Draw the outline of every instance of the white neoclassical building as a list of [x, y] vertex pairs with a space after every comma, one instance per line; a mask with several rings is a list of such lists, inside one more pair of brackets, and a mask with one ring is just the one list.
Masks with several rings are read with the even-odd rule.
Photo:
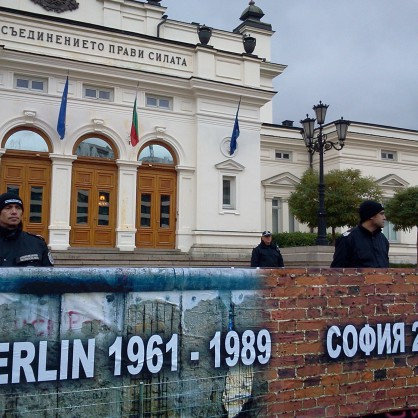
[[[298, 128], [287, 122], [281, 125], [272, 124], [273, 79], [283, 72], [287, 66], [271, 62], [270, 45], [274, 33], [269, 23], [263, 23], [263, 12], [251, 2], [240, 18], [242, 23], [231, 32], [168, 19], [163, 1], [107, 0], [2, 0], [0, 7], [0, 101], [2, 112], [0, 123], [0, 191], [18, 191], [26, 203], [24, 224], [28, 230], [42, 234], [53, 250], [66, 250], [71, 247], [108, 247], [130, 252], [137, 248], [176, 249], [186, 252], [201, 247], [211, 249], [249, 247], [257, 243], [261, 230], [285, 231], [302, 230], [289, 211], [287, 199], [310, 162]], [[418, 132], [354, 122], [350, 126], [346, 147], [340, 152], [326, 153], [326, 169], [354, 167], [376, 178], [389, 199], [398, 187], [418, 184]], [[387, 233], [392, 242], [392, 257], [406, 260], [415, 254], [415, 233], [395, 233], [388, 225]], [[64, 139], [59, 139], [57, 121], [67, 76], [68, 90]], [[129, 142], [135, 98], [137, 103], [139, 142], [135, 147]], [[237, 150], [230, 156], [230, 139], [239, 103], [239, 135]], [[245, 49], [250, 47], [255, 38], [255, 50]]]

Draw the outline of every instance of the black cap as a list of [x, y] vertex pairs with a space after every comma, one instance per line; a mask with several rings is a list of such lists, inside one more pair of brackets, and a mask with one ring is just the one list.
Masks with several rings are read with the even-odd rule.
[[378, 202], [370, 200], [365, 200], [367, 201], [362, 202], [360, 206], [359, 207], [359, 211], [360, 221], [361, 223], [366, 221], [374, 216], [380, 212], [384, 210], [384, 207]]
[[272, 233], [269, 231], [263, 231], [262, 234], [263, 237], [267, 237], [272, 236]]
[[13, 193], [8, 192], [0, 195], [0, 212], [3, 210], [6, 205], [11, 204], [16, 204], [20, 206], [23, 211], [23, 202], [21, 198], [17, 195]]

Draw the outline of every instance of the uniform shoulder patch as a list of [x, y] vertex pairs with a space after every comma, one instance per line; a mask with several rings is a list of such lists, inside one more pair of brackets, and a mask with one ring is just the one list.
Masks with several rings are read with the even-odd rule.
[[54, 266], [54, 261], [51, 251], [48, 251], [48, 258], [52, 266], [53, 264]]
[[353, 231], [351, 230], [347, 230], [349, 231], [346, 231], [341, 235], [345, 237], [349, 235], [351, 235], [349, 234]]
[[46, 242], [43, 236], [39, 235], [40, 234], [35, 234], [28, 232], [27, 233], [27, 234], [35, 237], [42, 240], [42, 241]]

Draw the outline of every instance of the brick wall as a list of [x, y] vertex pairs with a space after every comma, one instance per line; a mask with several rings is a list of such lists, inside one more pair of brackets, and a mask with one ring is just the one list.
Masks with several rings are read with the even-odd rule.
[[272, 336], [272, 358], [267, 376], [268, 384], [267, 417], [355, 417], [392, 411], [418, 409], [418, 354], [414, 342], [418, 346], [418, 316], [417, 309], [418, 271], [411, 269], [391, 269], [385, 270], [363, 269], [286, 269], [281, 271], [272, 270], [267, 273], [267, 288], [264, 294], [269, 319], [266, 325]]

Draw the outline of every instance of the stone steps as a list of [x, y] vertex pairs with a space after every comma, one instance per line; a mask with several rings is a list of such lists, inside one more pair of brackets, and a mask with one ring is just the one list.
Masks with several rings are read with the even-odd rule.
[[[131, 252], [122, 252], [117, 249], [81, 248], [71, 248], [65, 251], [52, 251], [56, 267], [186, 267], [232, 267], [243, 268], [250, 267], [251, 247], [245, 247], [239, 248], [226, 246], [221, 248], [213, 246], [193, 246], [190, 252], [186, 253], [176, 250], [136, 249]], [[281, 249], [286, 267], [329, 267], [332, 259], [333, 247], [314, 246], [312, 247], [298, 247]]]
[[132, 252], [121, 252], [115, 249], [106, 249], [79, 248], [63, 251], [52, 251], [56, 267], [95, 267], [99, 266], [112, 267], [118, 267], [122, 266], [127, 267], [249, 267], [249, 258], [239, 258], [226, 254], [222, 255], [208, 254], [197, 254], [183, 253], [177, 250], [136, 250]]

